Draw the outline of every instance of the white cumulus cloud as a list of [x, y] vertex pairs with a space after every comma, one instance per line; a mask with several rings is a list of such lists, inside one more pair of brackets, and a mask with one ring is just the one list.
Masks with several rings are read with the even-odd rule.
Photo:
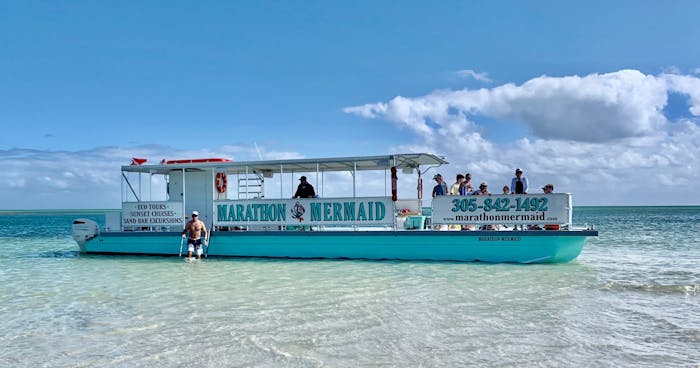
[[[506, 84], [490, 88], [435, 91], [424, 96], [412, 97], [398, 96], [388, 101], [348, 107], [342, 111], [368, 118], [388, 121], [414, 133], [415, 142], [396, 149], [429, 151], [444, 154], [457, 168], [446, 169], [456, 173], [471, 170], [477, 182], [482, 179], [504, 183], [509, 182], [513, 169], [519, 165], [526, 170], [536, 188], [547, 182], [558, 183], [557, 189], [564, 191], [581, 191], [585, 202], [590, 204], [661, 203], [688, 203], [685, 193], [697, 191], [700, 151], [696, 143], [700, 137], [697, 117], [700, 113], [700, 80], [697, 76], [673, 74], [648, 75], [636, 70], [622, 70], [612, 73], [561, 77], [541, 76], [527, 81], [521, 85]], [[526, 127], [530, 135], [505, 141], [488, 139], [482, 134], [486, 119]], [[678, 93], [687, 97], [688, 106], [683, 119], [672, 121], [665, 115], [669, 93]], [[492, 138], [508, 132], [491, 131]], [[661, 195], [650, 198], [651, 193]]]
[[[246, 160], [258, 160], [257, 152], [253, 147], [243, 146], [227, 146], [216, 148], [206, 148], [191, 150], [178, 150], [164, 145], [144, 145], [133, 147], [98, 147], [90, 150], [72, 151], [60, 151], [25, 149], [0, 150], [0, 164], [3, 168], [4, 172], [0, 179], [0, 208], [5, 209], [78, 208], [119, 208], [121, 200], [120, 193], [120, 166], [129, 164], [132, 157], [141, 157], [148, 158], [148, 163], [158, 163], [163, 159], [175, 159], [205, 157], [223, 157], [235, 159], [241, 157]], [[299, 153], [267, 150], [263, 147], [261, 151], [262, 158], [299, 157]]]

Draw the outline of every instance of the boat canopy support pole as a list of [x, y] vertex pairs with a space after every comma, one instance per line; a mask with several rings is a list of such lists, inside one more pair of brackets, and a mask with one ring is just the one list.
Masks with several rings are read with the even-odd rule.
[[122, 172], [122, 176], [128, 186], [133, 194], [137, 201], [138, 202], [140, 202], [140, 200], [137, 194], [132, 186], [129, 181], [124, 172]]
[[384, 196], [387, 196], [387, 169], [385, 169], [384, 172]]
[[[219, 167], [211, 170], [210, 175], [211, 179], [211, 183], [215, 185], [210, 185], [210, 192], [212, 197], [211, 206], [211, 224], [210, 229], [214, 229], [214, 220], [216, 217], [216, 207], [215, 200], [219, 201], [220, 194], [216, 188], [215, 181], [215, 172], [219, 170]], [[209, 230], [206, 235], [208, 237], [210, 234]], [[225, 173], [225, 170], [222, 171]]]
[[[185, 219], [187, 219], [186, 206], [186, 190], [185, 192], [186, 186], [186, 172], [185, 168], [182, 168], [182, 199], [183, 213], [185, 217]], [[183, 221], [183, 229], [185, 228], [186, 222], [187, 221]]]
[[352, 178], [353, 176], [353, 198], [357, 197], [356, 196], [356, 180], [357, 164], [355, 161], [353, 164]]
[[[393, 218], [394, 220], [392, 226], [394, 231], [398, 230], [398, 218], [396, 214], [397, 214], [397, 203], [396, 201], [392, 201], [393, 205]], [[392, 155], [391, 159], [392, 163], [392, 167], [396, 167], [397, 163], [396, 157]], [[387, 190], [386, 178], [387, 174], [387, 170], [385, 168], [385, 195], [388, 195]], [[392, 179], [392, 191], [393, 189], [393, 177]]]
[[284, 172], [283, 165], [280, 165], [280, 198], [284, 198], [283, 191], [283, 174]]
[[573, 216], [573, 212], [572, 197], [570, 193], [568, 196], [568, 226], [570, 230], [571, 228], [573, 223], [572, 214]]

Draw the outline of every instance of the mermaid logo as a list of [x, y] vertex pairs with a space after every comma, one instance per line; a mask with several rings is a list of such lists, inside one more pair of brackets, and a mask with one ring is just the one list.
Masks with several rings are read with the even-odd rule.
[[292, 217], [299, 220], [299, 222], [303, 222], [303, 217], [302, 217], [305, 212], [305, 209], [301, 203], [297, 201], [290, 211], [291, 211]]

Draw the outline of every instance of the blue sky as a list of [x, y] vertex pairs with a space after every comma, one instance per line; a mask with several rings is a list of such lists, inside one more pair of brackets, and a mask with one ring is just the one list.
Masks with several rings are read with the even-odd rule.
[[362, 155], [417, 150], [442, 154], [454, 165], [440, 170], [451, 179], [457, 171], [470, 170], [477, 181], [508, 182], [515, 166], [523, 167], [537, 186], [552, 180], [564, 191], [574, 192], [575, 204], [700, 204], [683, 193], [699, 189], [698, 116], [700, 112], [700, 49], [694, 45], [700, 37], [700, 3], [696, 1], [494, 1], [394, 2], [266, 1], [246, 2], [100, 1], [2, 1], [0, 11], [0, 161], [7, 172], [0, 181], [0, 208], [116, 208], [120, 203], [104, 189], [118, 190], [118, 165], [133, 156], [153, 155], [152, 160], [195, 155], [225, 155], [237, 159], [255, 159], [254, 141], [266, 158]]

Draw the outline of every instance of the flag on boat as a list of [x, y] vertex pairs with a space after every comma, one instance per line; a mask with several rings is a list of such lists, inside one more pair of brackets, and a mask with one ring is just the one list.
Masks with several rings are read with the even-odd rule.
[[147, 162], [147, 159], [143, 158], [132, 158], [131, 161], [130, 165], [141, 165], [146, 162]]

